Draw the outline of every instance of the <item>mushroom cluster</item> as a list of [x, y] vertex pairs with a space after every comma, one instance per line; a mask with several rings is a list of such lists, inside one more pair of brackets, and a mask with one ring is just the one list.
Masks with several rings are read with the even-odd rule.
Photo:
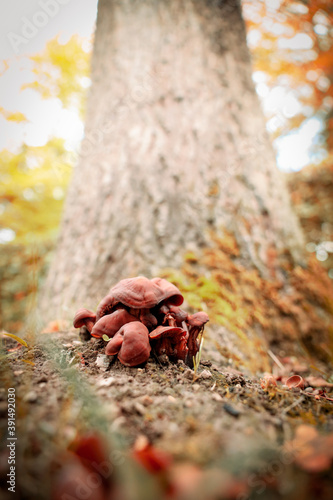
[[137, 366], [147, 361], [152, 348], [157, 357], [167, 356], [171, 361], [182, 360], [189, 366], [193, 367], [193, 360], [199, 349], [199, 339], [209, 318], [205, 312], [200, 312], [190, 315], [179, 307], [183, 303], [184, 299], [178, 288], [166, 280], [158, 277], [151, 279], [141, 276], [122, 280], [114, 286], [98, 305], [96, 314], [86, 309], [80, 309], [76, 312], [73, 324], [76, 329], [85, 326], [93, 337], [109, 339], [104, 352], [108, 355], [116, 355], [121, 363], [127, 366]]

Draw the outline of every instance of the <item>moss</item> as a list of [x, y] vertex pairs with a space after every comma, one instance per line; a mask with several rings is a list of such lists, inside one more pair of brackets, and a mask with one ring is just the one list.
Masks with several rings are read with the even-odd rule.
[[187, 252], [184, 257], [185, 262], [193, 263], [197, 263], [198, 261], [198, 256], [196, 256], [194, 252]]

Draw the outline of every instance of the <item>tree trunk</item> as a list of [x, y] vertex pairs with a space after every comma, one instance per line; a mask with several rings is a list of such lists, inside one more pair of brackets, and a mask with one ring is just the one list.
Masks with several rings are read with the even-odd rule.
[[225, 230], [234, 235], [239, 249], [239, 261], [246, 267], [256, 268], [262, 277], [270, 277], [272, 255], [287, 251], [297, 263], [302, 257], [302, 235], [291, 207], [283, 179], [275, 164], [274, 154], [265, 129], [265, 124], [251, 77], [251, 67], [244, 25], [239, 4], [235, 1], [180, 0], [100, 0], [92, 66], [92, 86], [88, 104], [85, 134], [79, 163], [75, 170], [69, 191], [57, 250], [50, 269], [42, 299], [42, 308], [46, 318], [71, 318], [76, 308], [83, 306], [94, 309], [107, 290], [120, 279], [140, 274], [152, 277], [166, 267], [180, 269], [186, 251], [198, 252], [212, 245], [212, 235], [222, 235]]

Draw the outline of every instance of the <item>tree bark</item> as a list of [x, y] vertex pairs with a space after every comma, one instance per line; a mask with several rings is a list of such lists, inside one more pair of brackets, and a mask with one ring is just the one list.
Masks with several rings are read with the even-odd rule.
[[265, 129], [265, 123], [251, 77], [251, 64], [246, 42], [246, 34], [239, 4], [235, 1], [179, 0], [100, 0], [92, 65], [92, 86], [88, 102], [85, 133], [79, 163], [74, 172], [67, 199], [59, 241], [42, 296], [42, 310], [46, 318], [71, 318], [78, 307], [94, 308], [110, 287], [120, 279], [140, 274], [152, 277], [166, 267], [177, 269], [181, 267], [185, 250], [196, 252], [211, 245], [211, 234], [221, 235], [225, 229], [235, 236], [240, 251], [239, 258], [243, 265], [257, 268], [262, 276], [269, 276], [269, 264], [272, 254], [287, 251], [297, 263], [302, 257], [303, 238], [296, 218], [292, 210], [283, 178], [276, 167], [274, 154]]

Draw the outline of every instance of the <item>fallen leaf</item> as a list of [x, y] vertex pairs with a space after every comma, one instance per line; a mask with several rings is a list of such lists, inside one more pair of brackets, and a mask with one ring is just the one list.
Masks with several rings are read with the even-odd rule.
[[332, 388], [333, 386], [333, 384], [328, 382], [323, 378], [318, 376], [319, 377], [313, 376], [309, 376], [307, 377], [306, 378], [307, 383], [308, 382], [310, 386], [315, 387], [327, 387]]
[[167, 453], [163, 451], [156, 448], [149, 444], [143, 444], [143, 441], [141, 446], [134, 447], [133, 454], [133, 458], [138, 462], [149, 472], [153, 474], [165, 471], [171, 466], [172, 462], [172, 457]]
[[48, 323], [46, 327], [43, 329], [41, 333], [51, 333], [56, 332], [65, 331], [69, 328], [69, 324], [68, 321], [62, 320], [56, 320]]
[[7, 336], [15, 340], [19, 343], [26, 347], [28, 347], [26, 341], [17, 336], [16, 335], [4, 332], [1, 332], [2, 335]]
[[91, 463], [97, 463], [99, 464], [108, 462], [108, 451], [105, 445], [105, 440], [98, 434], [92, 431], [90, 432], [79, 436], [72, 442], [70, 446], [70, 450], [79, 458], [85, 467], [94, 469], [91, 465]]

